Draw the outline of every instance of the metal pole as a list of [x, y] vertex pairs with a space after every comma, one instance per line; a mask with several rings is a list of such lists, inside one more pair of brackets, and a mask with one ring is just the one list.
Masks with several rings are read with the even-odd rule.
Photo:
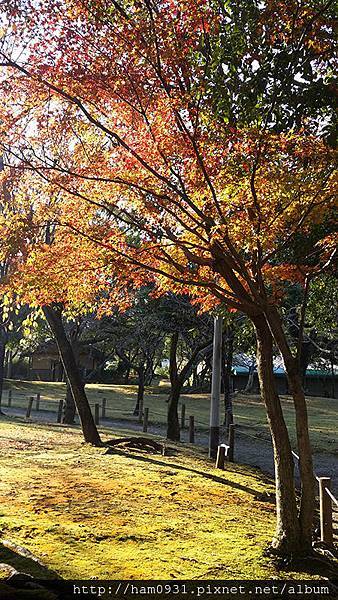
[[210, 424], [209, 447], [209, 458], [216, 458], [219, 444], [220, 430], [220, 403], [221, 381], [221, 364], [222, 342], [222, 317], [216, 317], [214, 321], [213, 358], [212, 373], [211, 399], [210, 412]]

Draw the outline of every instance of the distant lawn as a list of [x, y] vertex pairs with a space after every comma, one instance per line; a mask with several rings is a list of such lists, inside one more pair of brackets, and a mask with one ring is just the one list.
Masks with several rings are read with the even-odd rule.
[[[82, 443], [81, 434], [77, 428], [26, 422], [1, 416], [0, 421], [1, 514], [0, 525], [0, 561], [42, 577], [53, 577], [53, 571], [64, 578], [135, 579], [298, 579], [314, 577], [306, 573], [306, 560], [302, 564], [302, 573], [279, 571], [263, 553], [273, 534], [275, 519], [275, 505], [255, 498], [261, 492], [273, 492], [271, 484], [258, 471], [239, 465], [227, 465], [226, 472], [216, 470], [201, 451], [192, 451], [180, 446], [177, 456], [122, 453], [105, 455], [106, 450], [94, 448]], [[48, 572], [29, 558], [22, 558], [13, 548], [13, 542], [30, 551], [46, 565]], [[3, 563], [0, 567], [0, 578], [7, 574]], [[56, 392], [62, 386], [54, 386]], [[52, 386], [39, 385], [44, 389]]]
[[[332, 453], [338, 452], [338, 439], [336, 426], [338, 414], [338, 399], [308, 397], [308, 407], [311, 437], [314, 450]], [[107, 398], [107, 416], [114, 418], [132, 419], [132, 414], [136, 399], [136, 386], [89, 384], [86, 389], [90, 403], [93, 405], [97, 402], [101, 403], [103, 397]], [[264, 407], [261, 402], [259, 396], [251, 395], [239, 395], [234, 398], [235, 421], [242, 427], [242, 431], [268, 438], [269, 436]], [[56, 402], [65, 396], [65, 384], [61, 383], [41, 382], [28, 382], [8, 380], [5, 386], [13, 391], [13, 406], [26, 406], [27, 397], [36, 394], [39, 390], [42, 400], [39, 406], [43, 409], [47, 409], [54, 405], [50, 402]], [[148, 387], [145, 396], [145, 404], [150, 410], [150, 421], [154, 423], [165, 423], [167, 407], [166, 400], [169, 389], [168, 383], [164, 382], [159, 386]], [[209, 417], [209, 394], [189, 394], [182, 396], [181, 401], [186, 404], [186, 415], [194, 414], [197, 427], [207, 429]], [[294, 423], [294, 411], [292, 401], [289, 396], [281, 396], [286, 421], [289, 427], [292, 441], [295, 446]], [[6, 399], [7, 393], [5, 390], [3, 404], [6, 408]]]

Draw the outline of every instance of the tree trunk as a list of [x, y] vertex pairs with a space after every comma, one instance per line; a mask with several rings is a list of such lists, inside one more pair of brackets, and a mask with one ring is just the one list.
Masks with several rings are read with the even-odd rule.
[[79, 415], [85, 441], [96, 446], [101, 446], [102, 443], [93, 418], [76, 362], [71, 345], [66, 335], [62, 321], [62, 308], [58, 305], [54, 304], [42, 307], [44, 314], [54, 336], [60, 355], [63, 365]]
[[67, 387], [65, 403], [63, 419], [62, 422], [65, 424], [74, 424], [75, 421], [76, 407], [74, 400], [69, 382], [67, 380]]
[[127, 366], [125, 372], [125, 374], [123, 380], [124, 385], [128, 385], [129, 381], [130, 370], [130, 366]]
[[294, 479], [294, 466], [289, 437], [276, 387], [273, 369], [273, 349], [271, 332], [264, 316], [251, 317], [255, 327], [257, 339], [257, 352], [258, 374], [262, 398], [265, 403], [273, 446], [275, 470], [277, 522], [273, 546], [279, 554], [288, 555], [302, 551], [302, 537], [298, 518]]
[[170, 348], [169, 369], [171, 385], [171, 389], [168, 401], [167, 437], [169, 439], [176, 441], [180, 441], [180, 430], [178, 412], [178, 403], [183, 382], [181, 383], [178, 373], [177, 362], [177, 349], [179, 337], [179, 334], [176, 330], [171, 337]]
[[176, 330], [171, 337], [170, 348], [169, 369], [171, 385], [171, 392], [168, 399], [168, 413], [167, 436], [169, 439], [176, 440], [180, 440], [180, 431], [178, 413], [178, 404], [182, 388], [185, 382], [190, 376], [196, 362], [201, 352], [206, 350], [211, 345], [211, 341], [208, 341], [195, 348], [186, 364], [179, 373], [177, 363], [177, 349], [179, 337], [179, 334]]
[[5, 364], [6, 362], [6, 375], [5, 375], [7, 379], [11, 379], [12, 375], [13, 361], [13, 354], [12, 350], [8, 350], [6, 354], [6, 359]]
[[[67, 424], [73, 424], [75, 420], [76, 408], [75, 402], [72, 393], [71, 387], [67, 378], [66, 379], [66, 398], [62, 423]], [[73, 354], [79, 373], [81, 378], [81, 374], [79, 362], [79, 358], [80, 350], [78, 342], [78, 331], [75, 327], [69, 336], [69, 340]], [[82, 380], [84, 384], [84, 379], [82, 379]]]
[[250, 365], [252, 366], [249, 366], [248, 380], [245, 388], [243, 391], [243, 393], [248, 393], [252, 392], [253, 389], [254, 379], [255, 366], [254, 365]]
[[144, 400], [145, 382], [145, 374], [144, 367], [143, 365], [137, 369], [138, 373], [138, 386], [137, 399], [133, 414], [139, 417], [139, 421], [140, 420], [142, 419], [143, 411]]
[[[205, 360], [206, 364], [205, 365], [201, 371], [199, 375], [198, 386], [199, 384], [199, 389], [202, 391], [206, 387], [205, 382], [206, 377], [207, 373], [211, 371], [211, 364], [209, 360], [208, 362], [206, 357]], [[208, 383], [210, 384], [210, 380]]]
[[149, 386], [152, 384], [153, 376], [154, 378], [153, 360], [150, 358], [148, 358], [147, 361], [144, 378], [145, 382], [145, 385]]
[[295, 409], [296, 419], [296, 427], [298, 450], [300, 460], [299, 466], [301, 481], [301, 495], [300, 512], [299, 516], [302, 540], [302, 546], [304, 550], [311, 550], [312, 544], [312, 534], [315, 506], [315, 482], [313, 470], [312, 455], [308, 425], [308, 419], [305, 395], [302, 386], [301, 376], [299, 362], [293, 356], [289, 347], [282, 325], [280, 315], [275, 307], [271, 307], [268, 312], [267, 317], [271, 331], [282, 355], [288, 380], [291, 396], [292, 394]]
[[193, 369], [192, 376], [192, 388], [197, 390], [199, 385], [199, 378], [197, 370], [197, 366]]
[[178, 379], [175, 383], [175, 385], [171, 384], [171, 391], [169, 396], [168, 405], [167, 435], [167, 438], [174, 441], [180, 441], [180, 427], [178, 413], [178, 406], [182, 385]]
[[224, 337], [226, 348], [223, 349], [223, 355], [226, 359], [222, 361], [222, 375], [224, 390], [224, 424], [228, 427], [233, 421], [232, 387], [231, 382], [231, 378], [233, 359], [234, 337], [233, 333], [230, 327], [226, 330], [226, 334]]

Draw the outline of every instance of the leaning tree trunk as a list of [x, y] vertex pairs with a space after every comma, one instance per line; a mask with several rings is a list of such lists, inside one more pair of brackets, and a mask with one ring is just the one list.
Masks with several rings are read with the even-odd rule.
[[310, 551], [312, 546], [312, 534], [315, 509], [315, 482], [313, 470], [312, 453], [309, 434], [307, 409], [304, 391], [302, 385], [302, 381], [299, 363], [293, 356], [289, 347], [282, 325], [280, 316], [276, 308], [272, 307], [268, 312], [267, 317], [271, 331], [282, 355], [286, 372], [291, 395], [292, 395], [295, 409], [297, 441], [299, 457], [299, 466], [301, 482], [301, 493], [300, 512], [299, 516], [302, 540], [302, 547], [304, 551]]
[[302, 551], [302, 538], [299, 519], [298, 518], [294, 479], [294, 466], [289, 437], [276, 387], [273, 369], [273, 346], [271, 333], [264, 315], [252, 318], [255, 327], [257, 339], [257, 352], [258, 374], [262, 397], [266, 408], [273, 446], [275, 470], [277, 522], [273, 546], [279, 554], [288, 555]]
[[74, 400], [69, 382], [67, 380], [67, 387], [65, 403], [63, 419], [62, 422], [65, 424], [74, 424], [75, 421], [76, 407]]
[[[70, 383], [66, 377], [66, 396], [65, 400], [64, 413], [62, 421], [65, 424], [73, 424], [75, 421], [76, 407], [71, 388]], [[70, 338], [70, 342], [75, 362], [79, 371], [79, 346], [77, 342], [77, 333], [73, 332]]]
[[84, 385], [81, 378], [71, 346], [64, 329], [61, 315], [63, 310], [57, 305], [54, 304], [42, 307], [44, 314], [54, 336], [60, 355], [62, 362], [79, 415], [85, 441], [96, 446], [103, 445], [96, 427], [84, 389]]
[[179, 333], [177, 331], [172, 334], [170, 344], [169, 372], [170, 374], [171, 389], [168, 401], [167, 426], [167, 438], [176, 441], [180, 441], [180, 430], [178, 412], [178, 404], [182, 385], [180, 383], [180, 379], [178, 375], [177, 360], [177, 349], [179, 337]]

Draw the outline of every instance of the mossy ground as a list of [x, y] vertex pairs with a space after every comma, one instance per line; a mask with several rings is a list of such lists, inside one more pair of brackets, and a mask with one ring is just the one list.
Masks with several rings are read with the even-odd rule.
[[[311, 441], [314, 452], [338, 453], [338, 440], [336, 424], [338, 411], [338, 399], [314, 397], [307, 397]], [[117, 385], [89, 384], [86, 389], [90, 403], [101, 402], [104, 396], [107, 400], [107, 417], [131, 419], [137, 392], [136, 386], [132, 385], [125, 386]], [[243, 427], [243, 431], [269, 438], [265, 409], [258, 395], [242, 395], [238, 394], [234, 399], [234, 408], [235, 422]], [[40, 392], [42, 397], [40, 404], [41, 409], [49, 409], [57, 401], [65, 396], [65, 384], [48, 382], [28, 382], [8, 380], [5, 387], [12, 390], [14, 406], [27, 406], [27, 397]], [[150, 422], [155, 423], [165, 423], [167, 410], [166, 397], [169, 391], [168, 383], [163, 380], [160, 385], [148, 387], [145, 396], [145, 404], [150, 410]], [[186, 403], [186, 415], [193, 414], [197, 428], [204, 429], [208, 427], [210, 394], [183, 394], [180, 401]], [[292, 443], [296, 448], [295, 423], [295, 417], [292, 399], [288, 396], [280, 396], [286, 422], [289, 428]], [[5, 393], [4, 406], [6, 406], [6, 391]]]
[[[63, 578], [142, 579], [214, 579], [309, 578], [307, 573], [285, 573], [276, 569], [262, 553], [274, 534], [275, 509], [273, 504], [255, 499], [258, 492], [274, 491], [272, 486], [259, 472], [237, 464], [227, 466], [225, 471], [216, 470], [203, 453], [177, 445], [177, 456], [164, 456], [129, 452], [107, 453], [105, 448], [96, 449], [83, 443], [79, 428], [26, 423], [22, 420], [0, 417], [0, 466], [1, 538], [24, 547], [40, 559], [50, 571], [40, 572], [40, 576], [52, 577], [54, 571]], [[0, 563], [6, 562], [25, 570], [23, 559], [0, 544]], [[32, 570], [39, 571], [41, 567], [33, 564]], [[102, 430], [102, 437], [106, 439], [108, 431]]]

